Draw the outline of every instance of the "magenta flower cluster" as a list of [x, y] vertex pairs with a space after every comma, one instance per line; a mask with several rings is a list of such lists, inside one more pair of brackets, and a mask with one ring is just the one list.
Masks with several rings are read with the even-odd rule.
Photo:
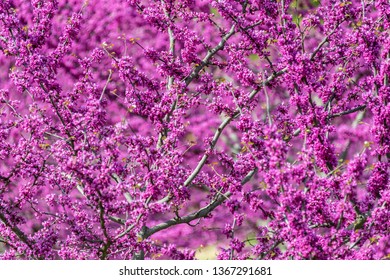
[[0, 259], [196, 259], [203, 247], [213, 248], [217, 259], [390, 259], [390, 32], [390, 2], [386, 0], [98, 0], [1, 0], [0, 9]]

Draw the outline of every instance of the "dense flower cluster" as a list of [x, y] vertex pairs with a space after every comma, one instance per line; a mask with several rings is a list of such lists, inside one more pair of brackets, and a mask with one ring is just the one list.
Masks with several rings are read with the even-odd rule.
[[1, 0], [0, 9], [0, 258], [5, 259], [198, 259], [205, 247], [215, 249], [214, 257], [220, 259], [390, 259], [390, 85], [390, 5], [388, 0], [159, 0], [99, 0], [87, 2], [80, 0]]

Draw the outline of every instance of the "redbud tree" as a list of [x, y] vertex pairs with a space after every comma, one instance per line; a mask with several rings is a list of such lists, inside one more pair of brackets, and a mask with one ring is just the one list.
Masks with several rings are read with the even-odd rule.
[[1, 0], [0, 9], [0, 258], [5, 259], [196, 259], [203, 247], [214, 248], [213, 257], [220, 259], [385, 259], [390, 257], [390, 187], [389, 176], [390, 154], [390, 5], [388, 0], [122, 0], [101, 0], [86, 2], [79, 0]]

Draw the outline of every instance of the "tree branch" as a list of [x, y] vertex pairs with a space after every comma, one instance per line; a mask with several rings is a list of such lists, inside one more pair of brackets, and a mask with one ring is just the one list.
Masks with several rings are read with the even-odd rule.
[[31, 249], [32, 249], [32, 243], [29, 239], [24, 232], [23, 232], [16, 226], [11, 225], [11, 224], [4, 215], [4, 214], [0, 212], [0, 219], [5, 225], [11, 229], [11, 231], [15, 233], [17, 237]]
[[[232, 195], [232, 194], [229, 190], [222, 195], [217, 195], [213, 201], [206, 206], [195, 212], [184, 217], [178, 218], [174, 218], [150, 228], [145, 229], [143, 237], [145, 239], [149, 237], [155, 233], [170, 227], [178, 224], [189, 223], [194, 220], [203, 218], [207, 216], [216, 208], [220, 205]], [[256, 168], [250, 172], [241, 180], [241, 185], [243, 185], [250, 181], [253, 176], [257, 173], [258, 169]]]
[[187, 86], [197, 77], [199, 73], [204, 67], [208, 65], [212, 57], [219, 51], [223, 49], [227, 41], [231, 36], [235, 34], [235, 28], [236, 24], [233, 24], [228, 33], [224, 36], [223, 36], [221, 40], [216, 47], [214, 47], [210, 52], [209, 50], [206, 56], [205, 56], [199, 65], [195, 67], [191, 73], [185, 78], [183, 79], [185, 82], [186, 86]]
[[324, 38], [313, 52], [310, 57], [310, 61], [313, 61], [316, 55], [321, 49], [328, 41], [330, 36], [334, 34], [339, 26], [343, 23], [345, 19], [340, 22], [341, 23], [336, 24], [336, 25], [332, 31]]
[[[233, 114], [233, 115], [224, 120], [221, 124], [217, 129], [210, 144], [210, 150], [213, 150], [217, 142], [223, 131], [230, 122], [235, 118], [239, 116], [240, 112], [240, 108], [237, 108]], [[262, 88], [267, 85], [273, 80], [287, 71], [287, 68], [285, 68], [280, 71], [274, 73], [259, 85], [256, 89], [252, 90], [252, 91], [249, 96], [249, 101], [253, 99], [260, 90]], [[209, 157], [209, 156], [206, 152], [201, 159], [196, 167], [184, 183], [184, 187], [186, 187], [192, 183], [192, 182], [198, 174], [203, 167]]]
[[338, 117], [345, 115], [347, 115], [355, 112], [364, 110], [366, 107], [366, 105], [361, 105], [352, 109], [348, 110], [338, 113], [334, 114], [329, 116], [328, 119], [330, 119]]

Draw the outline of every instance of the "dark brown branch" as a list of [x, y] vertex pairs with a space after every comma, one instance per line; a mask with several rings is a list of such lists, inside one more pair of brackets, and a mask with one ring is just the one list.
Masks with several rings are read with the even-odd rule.
[[349, 110], [334, 114], [329, 116], [328, 119], [330, 119], [346, 115], [350, 114], [355, 112], [364, 110], [366, 107], [366, 105], [361, 105], [359, 106]]

